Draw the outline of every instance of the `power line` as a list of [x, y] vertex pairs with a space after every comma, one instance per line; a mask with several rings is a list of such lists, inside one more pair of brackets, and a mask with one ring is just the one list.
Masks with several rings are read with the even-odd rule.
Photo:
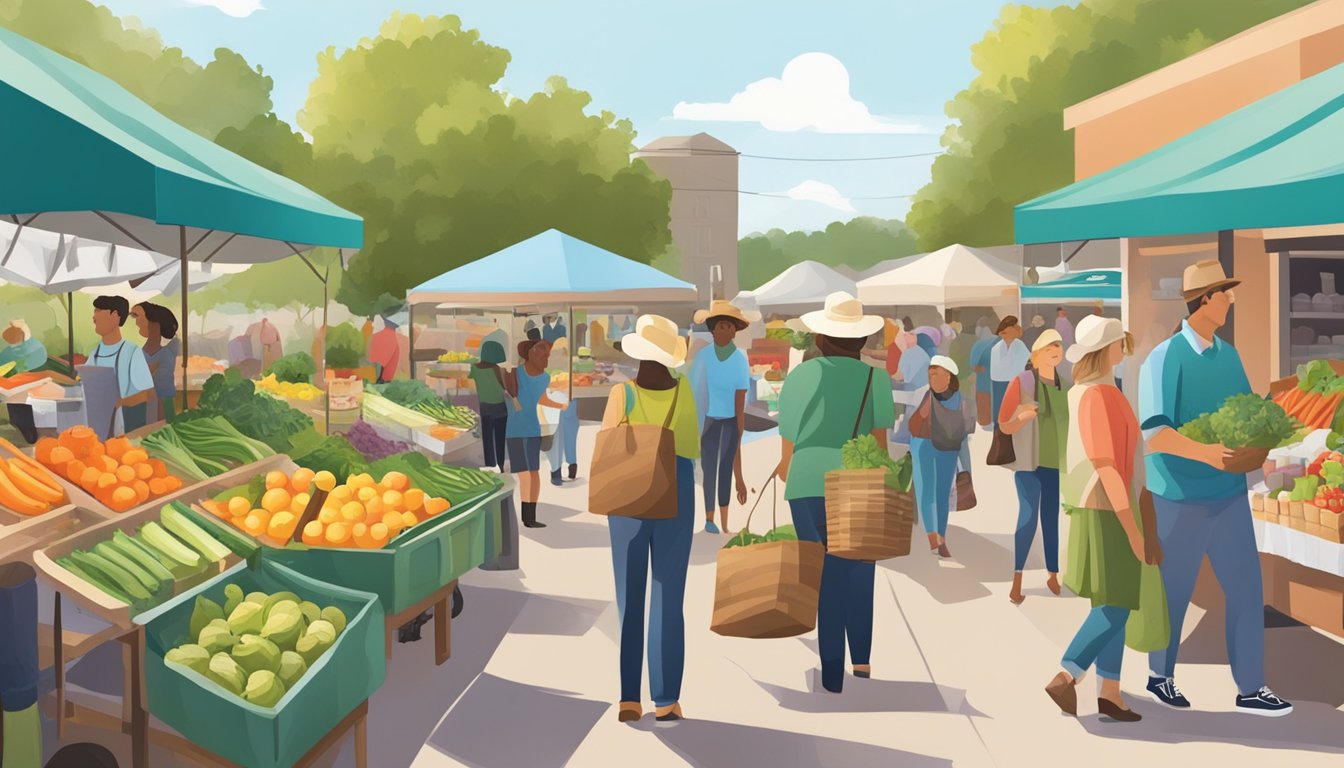
[[[683, 192], [714, 193], [732, 193], [763, 197], [785, 199], [799, 199], [783, 193], [773, 193], [736, 189], [679, 188], [674, 187], [672, 191]], [[916, 194], [900, 194], [902, 195], [868, 196], [849, 197], [848, 200], [887, 200], [912, 198]]]
[[775, 156], [744, 153], [733, 150], [693, 149], [674, 147], [656, 148], [637, 149], [636, 154], [660, 152], [672, 152], [702, 155], [736, 156], [743, 158], [776, 161], [799, 162], [864, 162], [887, 161], [938, 156], [946, 153], [942, 151], [897, 155], [862, 157], [834, 158], [800, 157]]

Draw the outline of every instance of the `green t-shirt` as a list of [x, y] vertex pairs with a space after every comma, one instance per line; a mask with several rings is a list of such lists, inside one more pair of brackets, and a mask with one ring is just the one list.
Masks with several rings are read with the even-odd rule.
[[803, 363], [788, 374], [781, 392], [779, 411], [779, 430], [781, 437], [794, 443], [794, 453], [788, 472], [785, 499], [823, 497], [825, 472], [841, 468], [841, 447], [854, 436], [855, 421], [868, 377], [873, 381], [858, 431], [860, 436], [879, 428], [888, 429], [894, 425], [894, 410], [889, 381], [886, 374], [859, 360], [842, 357], [819, 357]]
[[1038, 464], [1042, 467], [1057, 469], [1062, 469], [1068, 433], [1068, 390], [1038, 379], [1036, 387], [1036, 395], [1038, 406]]
[[479, 402], [483, 404], [499, 404], [504, 402], [504, 391], [499, 381], [500, 373], [497, 368], [489, 367], [482, 368], [474, 365], [469, 369], [469, 378], [474, 379]]
[[673, 431], [676, 456], [694, 460], [700, 457], [700, 423], [695, 398], [687, 377], [679, 377], [676, 388], [665, 390], [652, 390], [641, 388], [633, 383], [617, 387], [627, 395], [626, 406], [629, 422], [633, 424], [651, 424], [662, 426], [674, 401], [677, 407], [668, 427]]

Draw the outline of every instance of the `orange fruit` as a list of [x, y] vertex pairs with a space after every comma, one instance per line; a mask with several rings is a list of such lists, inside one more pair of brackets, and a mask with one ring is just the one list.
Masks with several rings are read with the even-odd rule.
[[351, 501], [344, 504], [340, 509], [340, 516], [344, 521], [352, 523], [366, 518], [366, 510], [360, 503]]
[[310, 487], [315, 476], [315, 472], [306, 468], [297, 468], [290, 479], [290, 486], [294, 493], [307, 492]]
[[262, 508], [272, 513], [281, 511], [288, 510], [292, 502], [292, 498], [288, 490], [282, 487], [275, 487], [266, 491], [262, 498], [261, 503]]
[[135, 465], [133, 469], [138, 480], [147, 481], [153, 477], [153, 467], [147, 462]]
[[330, 492], [329, 497], [342, 502], [352, 499], [354, 495], [353, 489], [346, 485], [338, 485]]
[[104, 455], [99, 457], [90, 457], [89, 463], [94, 466], [101, 464], [104, 471], [108, 473], [114, 473], [121, 464], [116, 460]]
[[377, 523], [369, 526], [369, 535], [374, 548], [380, 548], [385, 545], [390, 538], [391, 534], [387, 526], [381, 523]]
[[265, 510], [257, 509], [252, 511], [244, 518], [243, 525], [243, 529], [250, 534], [254, 536], [259, 536], [266, 532], [269, 519]]
[[119, 483], [117, 476], [111, 472], [103, 472], [98, 477], [96, 485], [99, 489], [115, 486]]
[[38, 440], [35, 446], [34, 451], [35, 458], [40, 462], [47, 465], [52, 463], [51, 459], [53, 452], [60, 445], [55, 438], [45, 437]]
[[[145, 450], [137, 448], [133, 448], [126, 451], [120, 458], [120, 462], [127, 465], [136, 465], [148, 461], [149, 458]], [[114, 461], [111, 456], [105, 457]]]
[[148, 486], [151, 494], [156, 497], [164, 494], [168, 492], [168, 486], [166, 480], [160, 477], [153, 477], [148, 482]]
[[362, 502], [366, 502], [379, 495], [378, 491], [372, 486], [362, 486], [358, 488], [355, 497]]
[[307, 545], [312, 546], [320, 545], [323, 541], [324, 525], [318, 521], [311, 521], [305, 525], [302, 534], [302, 542]]
[[342, 546], [349, 542], [350, 538], [350, 530], [346, 523], [341, 522], [337, 522], [325, 527], [324, 538], [327, 543], [333, 546]]
[[314, 483], [318, 489], [328, 492], [332, 491], [336, 485], [335, 477], [330, 471], [323, 470], [316, 473], [313, 478]]
[[175, 476], [169, 475], [163, 478], [165, 490], [165, 493], [171, 493], [180, 489], [183, 484], [182, 480]]
[[168, 475], [166, 465], [161, 459], [150, 459], [148, 463], [152, 469], [152, 476], [159, 478], [165, 477]]
[[49, 464], [53, 466], [58, 466], [67, 464], [75, 459], [73, 451], [62, 444], [52, 448], [49, 455]]
[[410, 487], [410, 482], [408, 476], [401, 472], [397, 471], [390, 471], [384, 475], [381, 482], [386, 488], [397, 491], [404, 491]]
[[418, 512], [422, 507], [427, 495], [423, 490], [417, 489], [409, 489], [402, 494], [402, 503], [406, 511]]
[[136, 504], [141, 504], [148, 500], [150, 493], [147, 483], [142, 480], [136, 480], [131, 483], [131, 487], [136, 494]]
[[290, 511], [300, 515], [307, 507], [312, 499], [307, 492], [301, 492], [294, 495], [291, 500]]
[[133, 466], [123, 465], [118, 467], [114, 473], [118, 482], [123, 484], [133, 482], [136, 478], [136, 471]]
[[393, 535], [404, 527], [404, 520], [401, 514], [396, 512], [386, 512], [383, 516], [382, 523], [388, 530], [393, 532]]
[[114, 510], [120, 512], [128, 510], [136, 504], [136, 492], [129, 487], [121, 486], [112, 491], [110, 498], [111, 502], [110, 506]]
[[272, 516], [268, 523], [267, 532], [270, 537], [285, 542], [291, 538], [298, 523], [298, 517], [288, 512], [279, 512]]
[[382, 494], [381, 499], [383, 505], [392, 509], [402, 509], [404, 502], [404, 498], [401, 492], [397, 490], [387, 490]]
[[230, 516], [241, 516], [246, 514], [250, 509], [250, 505], [247, 498], [240, 496], [234, 496], [227, 500], [227, 509]]
[[415, 514], [410, 512], [402, 513], [403, 524], [405, 528], [409, 528], [415, 526], [419, 521]]
[[380, 515], [385, 511], [399, 511], [394, 508], [386, 507], [376, 495], [364, 503], [364, 510], [367, 514], [374, 515]]
[[268, 472], [265, 478], [266, 490], [289, 487], [289, 478], [282, 472], [278, 470], [273, 470]]
[[324, 526], [342, 520], [342, 516], [339, 510], [329, 507], [325, 507], [319, 511], [317, 518]]
[[439, 497], [431, 497], [424, 500], [424, 510], [427, 515], [437, 515], [447, 510], [450, 506], [449, 500]]

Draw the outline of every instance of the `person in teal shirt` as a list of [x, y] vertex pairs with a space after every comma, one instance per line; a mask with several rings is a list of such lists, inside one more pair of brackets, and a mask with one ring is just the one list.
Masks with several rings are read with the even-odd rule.
[[22, 321], [15, 321], [5, 328], [1, 336], [8, 346], [0, 350], [0, 365], [15, 362], [14, 372], [36, 371], [46, 364], [48, 357], [46, 348], [40, 341], [31, 337]]
[[[813, 334], [821, 356], [798, 365], [787, 377], [781, 393], [779, 425], [783, 453], [775, 475], [786, 482], [785, 493], [799, 540], [826, 542], [825, 473], [842, 468], [841, 447], [856, 435], [871, 434], [885, 451], [888, 431], [894, 424], [894, 409], [886, 374], [861, 361], [860, 354], [869, 336], [883, 330], [883, 318], [864, 314], [862, 304], [848, 293], [836, 292], [827, 297], [825, 309], [804, 315], [802, 321]], [[875, 564], [826, 555], [823, 563], [817, 622], [823, 688], [838, 694], [843, 688], [846, 640], [856, 677], [870, 677]]]
[[1252, 449], [1229, 450], [1225, 446], [1200, 444], [1177, 431], [1198, 416], [1218, 410], [1228, 397], [1252, 392], [1238, 351], [1216, 333], [1225, 325], [1235, 300], [1233, 289], [1240, 281], [1228, 279], [1217, 259], [1207, 259], [1186, 268], [1182, 284], [1190, 315], [1175, 335], [1158, 345], [1144, 362], [1140, 372], [1139, 420], [1146, 446], [1146, 483], [1152, 492], [1163, 559], [1161, 572], [1169, 609], [1170, 641], [1168, 647], [1150, 654], [1149, 693], [1162, 704], [1179, 709], [1190, 708], [1190, 702], [1176, 686], [1174, 677], [1185, 615], [1201, 564], [1206, 554], [1225, 596], [1227, 651], [1238, 692], [1235, 702], [1238, 711], [1264, 716], [1280, 716], [1292, 711], [1292, 705], [1275, 695], [1264, 682], [1264, 604], [1260, 562], [1247, 493], [1246, 473], [1259, 468], [1245, 466]]

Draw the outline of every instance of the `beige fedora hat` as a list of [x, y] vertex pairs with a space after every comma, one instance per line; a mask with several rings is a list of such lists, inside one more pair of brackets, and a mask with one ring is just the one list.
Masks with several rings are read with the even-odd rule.
[[1125, 334], [1120, 320], [1090, 314], [1078, 323], [1075, 333], [1076, 342], [1066, 351], [1066, 358], [1071, 363], [1077, 363], [1088, 354], [1104, 349], [1112, 344], [1125, 338]]
[[811, 332], [838, 338], [864, 338], [884, 328], [884, 319], [878, 316], [864, 314], [864, 307], [860, 301], [847, 292], [833, 292], [826, 298], [824, 309], [806, 313], [800, 319]]
[[1187, 302], [1197, 299], [1213, 290], [1224, 290], [1239, 285], [1241, 281], [1228, 278], [1219, 260], [1214, 258], [1199, 261], [1184, 270], [1182, 286], [1183, 296]]
[[742, 311], [730, 302], [725, 300], [714, 300], [708, 310], [697, 310], [692, 318], [696, 324], [700, 324], [713, 317], [725, 317], [734, 321], [740, 330], [744, 329], [751, 323]]
[[624, 353], [637, 360], [645, 360], [659, 363], [670, 368], [680, 367], [685, 362], [687, 355], [687, 342], [678, 333], [678, 328], [674, 322], [664, 317], [656, 315], [643, 315], [638, 318], [634, 332], [624, 335], [621, 340], [621, 348]]

